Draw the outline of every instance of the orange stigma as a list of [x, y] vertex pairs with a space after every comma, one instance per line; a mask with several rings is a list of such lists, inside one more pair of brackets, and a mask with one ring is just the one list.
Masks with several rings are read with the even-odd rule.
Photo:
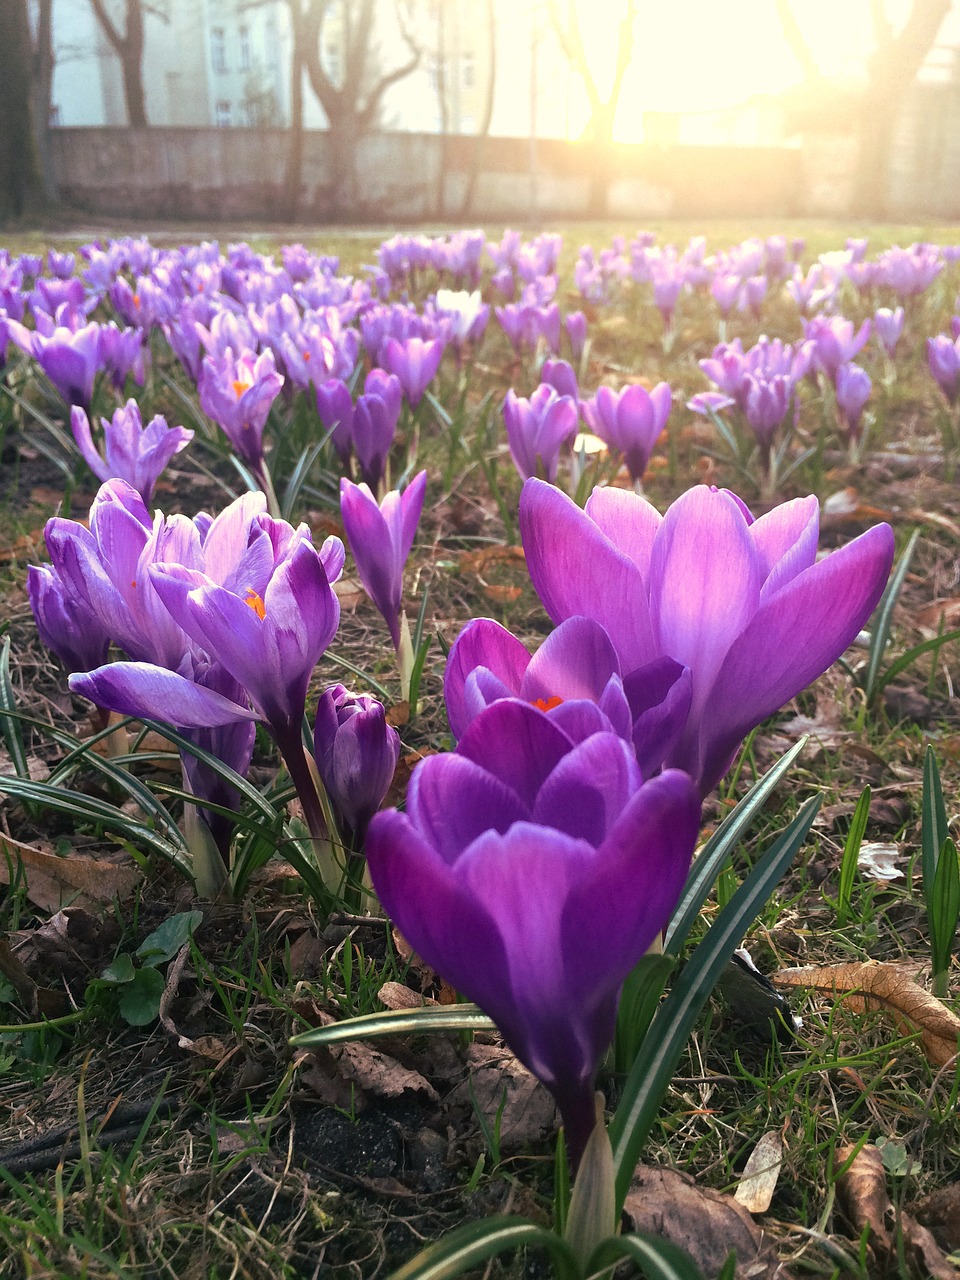
[[233, 381], [232, 385], [238, 400], [242, 396], [244, 392], [252, 386], [253, 383], [238, 379]]
[[254, 611], [261, 620], [265, 618], [266, 611], [264, 602], [261, 596], [250, 588], [245, 599], [245, 603]]
[[551, 710], [562, 704], [563, 699], [556, 695], [546, 698], [540, 698], [533, 700], [532, 705], [541, 710], [546, 712]]

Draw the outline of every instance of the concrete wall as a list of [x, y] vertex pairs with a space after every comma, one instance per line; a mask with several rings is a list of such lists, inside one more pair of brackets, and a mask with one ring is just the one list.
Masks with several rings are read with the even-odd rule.
[[[289, 135], [285, 130], [157, 128], [138, 131], [121, 128], [52, 129], [53, 162], [63, 203], [101, 215], [178, 218], [277, 218], [281, 212]], [[589, 179], [585, 171], [595, 154], [576, 144], [553, 140], [451, 137], [396, 132], [372, 134], [359, 140], [355, 152], [360, 196], [351, 218], [393, 222], [459, 214], [472, 165], [480, 161], [473, 206], [465, 215], [477, 219], [540, 215], [575, 216], [588, 213]], [[834, 186], [816, 187], [799, 148], [615, 146], [610, 156], [610, 214], [630, 217], [755, 215], [788, 216], [802, 213], [839, 212]], [[329, 159], [328, 136], [323, 130], [305, 132], [300, 216], [322, 220], [344, 215], [338, 211]], [[442, 171], [445, 208], [435, 208]]]

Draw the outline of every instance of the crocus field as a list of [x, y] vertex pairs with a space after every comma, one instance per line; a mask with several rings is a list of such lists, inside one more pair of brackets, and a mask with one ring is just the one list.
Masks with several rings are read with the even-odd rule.
[[480, 232], [296, 243], [160, 244], [138, 236], [0, 254], [0, 1117], [0, 1274], [25, 1277], [592, 1276], [705, 1277], [946, 1277], [960, 1274], [960, 1018], [957, 1014], [960, 544], [960, 234], [849, 236], [813, 228], [809, 236]]

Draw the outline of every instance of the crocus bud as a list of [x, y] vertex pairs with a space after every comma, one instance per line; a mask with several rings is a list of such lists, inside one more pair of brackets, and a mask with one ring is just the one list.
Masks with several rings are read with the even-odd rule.
[[392, 781], [399, 755], [400, 741], [396, 730], [387, 724], [383, 706], [371, 696], [352, 694], [340, 683], [326, 689], [319, 699], [314, 734], [315, 757], [320, 776], [336, 813], [341, 832], [354, 848], [362, 846], [369, 822], [378, 809]]

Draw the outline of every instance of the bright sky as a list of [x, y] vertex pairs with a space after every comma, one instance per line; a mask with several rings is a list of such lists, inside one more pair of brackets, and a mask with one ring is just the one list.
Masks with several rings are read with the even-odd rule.
[[[757, 94], [774, 93], [801, 81], [801, 71], [784, 37], [773, 0], [640, 0], [635, 57], [624, 84], [618, 134], [626, 141], [638, 130], [630, 125], [644, 111], [701, 111], [731, 106]], [[822, 72], [831, 78], [855, 75], [870, 49], [872, 34], [868, 0], [791, 0], [792, 7]], [[612, 65], [618, 22], [625, 0], [583, 0], [584, 30], [593, 66]], [[947, 18], [938, 43], [960, 41], [958, 14], [954, 12]], [[888, 10], [898, 26], [911, 0], [888, 0]]]

